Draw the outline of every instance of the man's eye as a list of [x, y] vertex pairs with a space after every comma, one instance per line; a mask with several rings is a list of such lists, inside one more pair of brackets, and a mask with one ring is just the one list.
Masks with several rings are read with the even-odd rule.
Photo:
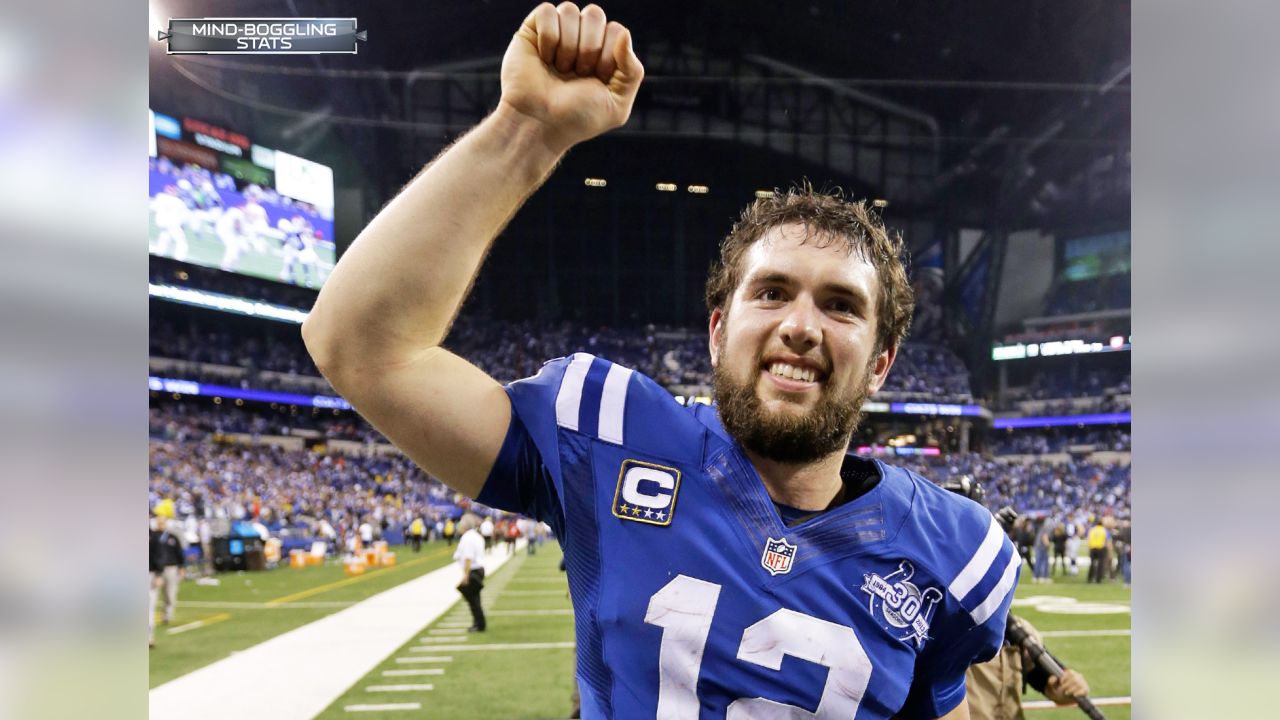
[[845, 314], [852, 314], [854, 310], [853, 306], [848, 301], [842, 300], [834, 300], [828, 305], [832, 310], [838, 313]]
[[765, 288], [758, 293], [757, 298], [766, 301], [779, 301], [783, 299], [783, 295], [780, 289], [776, 288]]

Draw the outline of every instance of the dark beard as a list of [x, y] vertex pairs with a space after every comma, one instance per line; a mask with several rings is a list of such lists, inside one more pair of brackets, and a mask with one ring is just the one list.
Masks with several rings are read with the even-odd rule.
[[775, 414], [767, 412], [755, 391], [755, 377], [746, 384], [739, 383], [728, 374], [722, 357], [713, 370], [714, 392], [720, 419], [727, 431], [745, 448], [772, 461], [787, 464], [800, 464], [813, 462], [843, 448], [862, 419], [861, 408], [867, 396], [875, 359], [874, 354], [861, 381], [861, 386], [851, 402], [842, 403], [833, 398], [828, 388], [824, 386], [816, 406], [805, 415]]

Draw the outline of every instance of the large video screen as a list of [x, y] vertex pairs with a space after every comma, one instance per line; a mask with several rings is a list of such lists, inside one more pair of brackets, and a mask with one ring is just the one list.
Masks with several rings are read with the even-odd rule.
[[178, 117], [150, 111], [149, 183], [150, 207], [150, 253], [177, 260], [311, 288], [320, 288], [335, 264], [336, 250], [333, 238], [333, 174], [327, 166], [253, 143], [247, 136], [192, 118]]
[[1064, 279], [1070, 281], [1085, 280], [1114, 275], [1131, 273], [1131, 265], [1130, 233], [1126, 231], [1068, 239], [1063, 243], [1062, 275]]

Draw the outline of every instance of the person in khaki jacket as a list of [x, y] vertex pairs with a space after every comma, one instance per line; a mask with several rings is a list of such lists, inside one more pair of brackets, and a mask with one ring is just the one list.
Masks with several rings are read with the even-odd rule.
[[[1021, 648], [1006, 643], [991, 661], [970, 666], [966, 674], [966, 695], [971, 720], [1024, 720], [1022, 696], [1028, 684], [1043, 694], [1059, 706], [1072, 705], [1077, 697], [1087, 695], [1089, 690], [1084, 677], [1077, 671], [1067, 668], [1062, 679], [1053, 677], [1033, 663]], [[1010, 616], [1010, 621], [1019, 623], [1039, 643], [1041, 639], [1035, 628], [1026, 620]]]

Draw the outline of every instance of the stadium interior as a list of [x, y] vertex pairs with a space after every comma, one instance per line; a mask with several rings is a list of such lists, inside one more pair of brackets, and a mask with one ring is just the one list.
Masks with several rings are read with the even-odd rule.
[[[788, 5], [748, 1], [672, 9], [634, 2], [604, 8], [631, 28], [648, 75], [627, 126], [575, 148], [500, 235], [444, 345], [504, 383], [533, 375], [546, 360], [584, 351], [645, 373], [684, 403], [709, 403], [712, 391], [703, 285], [724, 234], [751, 200], [802, 182], [868, 199], [910, 250], [916, 321], [884, 388], [868, 399], [850, 450], [911, 468], [937, 484], [979, 481], [992, 512], [1011, 505], [1021, 516], [1013, 540], [1032, 560], [1040, 533], [1081, 535], [1098, 523], [1119, 538], [1101, 583], [1089, 583], [1087, 551], [1041, 581], [1027, 561], [1014, 605], [1037, 625], [1055, 654], [1085, 673], [1108, 718], [1129, 718], [1129, 538], [1131, 514], [1130, 52], [1127, 3], [861, 3], [810, 1]], [[450, 584], [421, 615], [411, 636], [381, 647], [355, 677], [336, 676], [296, 717], [453, 717], [464, 703], [474, 718], [568, 717], [573, 686], [573, 622], [555, 539], [538, 523], [476, 505], [413, 465], [319, 375], [299, 330], [325, 278], [364, 225], [428, 162], [493, 109], [502, 50], [531, 3], [295, 3], [151, 0], [152, 23], [171, 17], [356, 17], [369, 36], [355, 55], [169, 56], [157, 42], [150, 56], [151, 157], [149, 510], [181, 535], [186, 567], [174, 617], [161, 622], [150, 657], [152, 717], [175, 716], [198, 704], [240, 709], [233, 685], [208, 696], [208, 671], [267, 642], [385, 599], [451, 564], [453, 524], [471, 510], [512, 528], [515, 545], [493, 549], [491, 638], [465, 642], [456, 636], [466, 606]], [[299, 681], [280, 663], [264, 668], [284, 698]], [[1067, 715], [1031, 691], [1027, 718]], [[257, 709], [214, 717], [284, 717], [257, 699]], [[408, 531], [420, 517], [427, 540], [415, 548]], [[475, 653], [481, 641], [510, 647]]]

